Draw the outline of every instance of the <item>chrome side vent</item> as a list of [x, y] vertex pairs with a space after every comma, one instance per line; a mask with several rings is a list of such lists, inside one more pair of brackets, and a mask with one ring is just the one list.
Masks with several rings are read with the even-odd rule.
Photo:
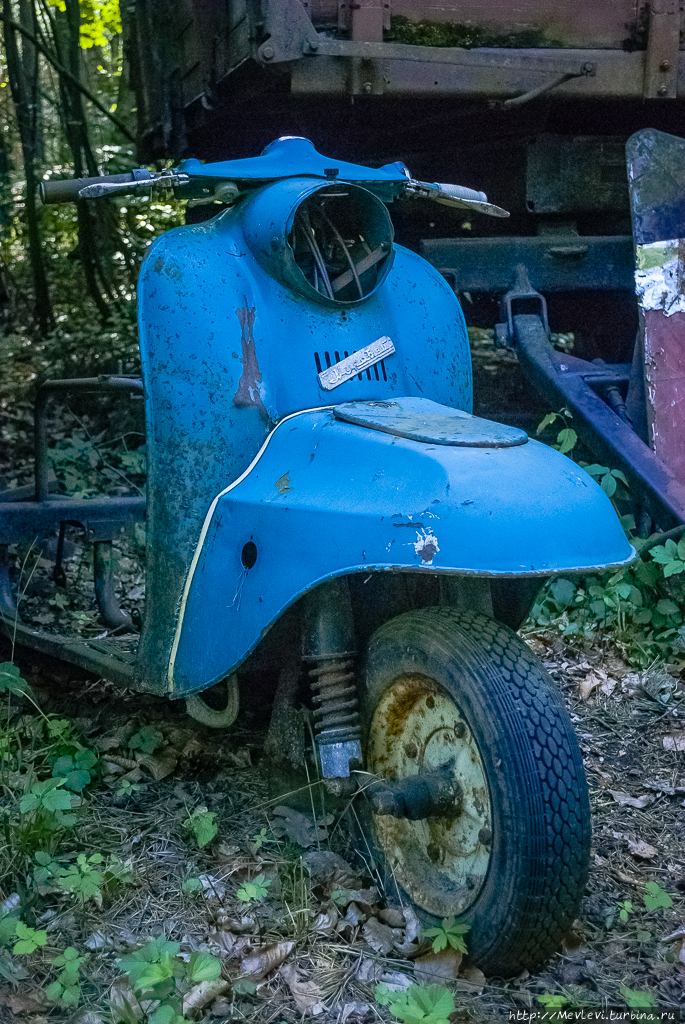
[[[321, 373], [323, 369], [329, 368], [338, 363], [344, 358], [348, 357], [349, 353], [345, 350], [342, 355], [337, 351], [330, 353], [327, 351], [323, 351], [323, 362], [320, 353], [315, 352], [314, 356], [317, 373]], [[382, 381], [387, 382], [387, 375], [384, 360], [380, 361], [364, 371], [366, 375], [367, 380], [372, 381], [372, 371], [375, 375], [375, 380], [380, 382], [382, 376]], [[363, 373], [359, 373], [357, 376], [360, 381], [364, 379]], [[352, 354], [357, 351], [355, 349]]]

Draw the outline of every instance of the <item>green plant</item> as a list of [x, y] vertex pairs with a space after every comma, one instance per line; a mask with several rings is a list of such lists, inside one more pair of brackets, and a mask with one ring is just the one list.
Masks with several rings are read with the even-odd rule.
[[51, 961], [52, 965], [60, 969], [56, 979], [45, 990], [45, 995], [49, 1001], [56, 1003], [65, 1007], [77, 1006], [81, 997], [81, 988], [79, 980], [79, 976], [82, 964], [87, 960], [87, 955], [80, 955], [75, 947], [67, 947], [62, 954]]
[[25, 794], [19, 801], [19, 809], [21, 814], [36, 818], [41, 814], [46, 823], [56, 822], [62, 824], [73, 824], [76, 819], [74, 815], [65, 813], [70, 811], [80, 803], [80, 799], [62, 789], [66, 782], [66, 778], [52, 778], [41, 781], [33, 781]]
[[206, 952], [194, 952], [186, 963], [179, 955], [180, 944], [168, 941], [163, 935], [144, 944], [142, 948], [119, 960], [118, 965], [122, 973], [126, 975], [139, 1002], [152, 1004], [147, 1010], [149, 1024], [183, 1024], [186, 1019], [183, 1012], [183, 996], [194, 985], [216, 980], [221, 972], [221, 961]]
[[21, 675], [20, 668], [11, 662], [0, 663], [0, 693], [10, 693], [22, 696], [25, 696], [28, 688], [28, 683]]
[[375, 997], [379, 1004], [387, 1007], [395, 1018], [405, 1024], [449, 1024], [449, 1015], [455, 1010], [454, 995], [444, 986], [435, 984], [427, 985], [414, 984], [404, 992], [392, 992], [385, 984], [376, 986]]
[[18, 920], [16, 924], [15, 934], [17, 939], [12, 951], [16, 955], [29, 955], [36, 951], [36, 949], [47, 944], [47, 932], [44, 930], [37, 930]]
[[99, 852], [91, 855], [80, 853], [75, 862], [60, 870], [54, 876], [57, 887], [67, 893], [75, 895], [82, 904], [91, 899], [101, 908], [103, 901], [103, 895], [117, 884], [127, 884], [133, 881], [133, 873], [128, 865], [115, 856], [105, 859]]
[[163, 744], [164, 740], [163, 734], [158, 730], [151, 726], [144, 726], [130, 737], [128, 744], [130, 749], [139, 751], [146, 754], [152, 754]]
[[97, 764], [97, 758], [93, 751], [82, 747], [74, 754], [64, 754], [56, 759], [52, 767], [52, 774], [54, 778], [63, 778], [65, 787], [70, 790], [79, 793], [92, 781], [91, 769]]
[[629, 491], [629, 483], [622, 471], [595, 464], [588, 465], [580, 463], [587, 473], [595, 479], [609, 497], [613, 497], [617, 492], [619, 484], [623, 484], [626, 490]]
[[665, 578], [685, 572], [685, 533], [677, 543], [671, 538], [667, 539], [664, 545], [656, 545], [650, 549], [653, 560], [663, 567], [663, 573]]
[[268, 888], [271, 884], [271, 880], [265, 878], [265, 874], [259, 873], [253, 880], [246, 882], [237, 890], [236, 895], [239, 900], [246, 903], [263, 900], [268, 895]]
[[142, 791], [145, 787], [141, 784], [133, 783], [129, 778], [124, 777], [119, 780], [115, 793], [118, 796], [122, 796], [129, 797], [138, 792]]
[[537, 997], [539, 1002], [548, 1010], [560, 1009], [567, 1005], [568, 999], [564, 994], [544, 994]]
[[198, 846], [202, 848], [210, 842], [216, 835], [218, 831], [217, 825], [215, 824], [216, 812], [209, 812], [206, 806], [202, 805], [194, 809], [182, 823], [182, 827], [192, 832]]
[[645, 891], [643, 897], [645, 907], [649, 910], [662, 909], [660, 908], [669, 909], [673, 904], [673, 899], [661, 888], [657, 882], [649, 881], [645, 885]]
[[[657, 1001], [654, 995], [648, 991], [634, 990], [629, 989], [624, 985], [620, 985], [620, 992], [629, 1007], [637, 1009], [651, 1009], [657, 1007]], [[652, 1019], [651, 1017], [646, 1019]]]
[[17, 926], [20, 921], [19, 912], [0, 909], [0, 946], [8, 945], [16, 936]]
[[619, 918], [622, 923], [626, 923], [628, 920], [630, 915], [633, 911], [633, 905], [631, 901], [624, 901], [618, 904], [619, 912]]
[[456, 922], [454, 916], [443, 919], [440, 926], [423, 929], [422, 933], [424, 937], [432, 938], [432, 946], [433, 952], [437, 953], [449, 946], [460, 953], [467, 954], [467, 948], [463, 937], [466, 932], [470, 930], [470, 925]]
[[556, 443], [550, 446], [564, 454], [566, 454], [574, 448], [578, 440], [578, 436], [574, 429], [569, 425], [573, 415], [566, 409], [557, 412], [552, 412], [546, 415], [538, 426], [536, 432], [538, 436], [546, 429], [552, 425], [561, 422], [562, 426], [557, 435]]

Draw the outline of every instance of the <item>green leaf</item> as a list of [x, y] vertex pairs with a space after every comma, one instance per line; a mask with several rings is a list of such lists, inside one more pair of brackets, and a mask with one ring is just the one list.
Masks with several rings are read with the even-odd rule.
[[467, 954], [467, 949], [463, 937], [466, 932], [470, 930], [470, 926], [462, 923], [456, 923], [455, 917], [451, 916], [443, 920], [441, 926], [423, 930], [423, 935], [433, 938], [432, 946], [433, 952], [438, 953], [449, 945], [454, 949]]
[[669, 599], [661, 599], [657, 604], [657, 610], [661, 615], [670, 616], [676, 615], [679, 613], [679, 609], [675, 602]]
[[615, 494], [617, 487], [616, 481], [614, 477], [611, 473], [608, 473], [601, 478], [600, 485], [609, 498]]
[[602, 466], [598, 464], [589, 465], [583, 466], [584, 470], [594, 478], [602, 477], [610, 472], [608, 467]]
[[678, 556], [681, 560], [685, 561], [685, 531], [681, 537], [677, 545]]
[[559, 445], [559, 451], [563, 454], [565, 454], [574, 448], [578, 439], [577, 433], [571, 428], [565, 428], [560, 431], [557, 437], [557, 442]]
[[168, 955], [164, 955], [159, 962], [150, 963], [146, 964], [144, 969], [138, 976], [134, 984], [134, 991], [139, 994], [148, 990], [151, 990], [170, 979], [173, 978], [173, 970], [171, 959]]
[[168, 1004], [164, 1004], [159, 1006], [149, 1018], [149, 1024], [187, 1024], [185, 1016], [177, 1014], [176, 1009], [173, 1005]]
[[647, 1009], [656, 1008], [657, 1001], [654, 995], [649, 991], [632, 990], [621, 984], [620, 990], [621, 994], [630, 1008], [643, 1008]]
[[11, 662], [4, 662], [0, 664], [0, 693], [7, 692], [19, 695], [24, 695], [28, 688], [28, 682], [22, 678], [19, 667]]
[[564, 607], [570, 604], [574, 597], [576, 592], [576, 587], [572, 582], [562, 577], [554, 580], [551, 585], [551, 591], [555, 601]]
[[539, 424], [536, 431], [537, 435], [541, 434], [545, 428], [549, 426], [555, 422], [560, 415], [557, 413], [547, 413], [543, 418]]
[[414, 984], [404, 992], [393, 992], [383, 985], [377, 986], [375, 993], [376, 1001], [388, 1007], [393, 1016], [404, 1024], [449, 1024], [449, 1015], [455, 1011], [454, 997], [450, 990], [441, 985], [420, 985]]
[[151, 726], [145, 726], [132, 735], [128, 742], [129, 749], [139, 750], [143, 753], [152, 754], [163, 744], [164, 740], [163, 734], [158, 730]]
[[201, 891], [203, 888], [202, 884], [199, 878], [195, 877], [191, 877], [183, 882], [181, 888], [183, 892], [192, 892]]
[[267, 894], [268, 888], [271, 884], [271, 880], [267, 880], [264, 875], [260, 873], [251, 881], [244, 884], [236, 893], [237, 898], [244, 902], [249, 902], [255, 900], [261, 900], [265, 898]]
[[197, 952], [192, 954], [188, 966], [188, 976], [190, 981], [194, 983], [213, 980], [219, 977], [221, 972], [222, 964], [219, 959], [205, 952]]
[[628, 490], [630, 490], [630, 486], [628, 481], [626, 477], [623, 472], [619, 470], [613, 469], [611, 473], [613, 477], [623, 483]]
[[47, 931], [34, 929], [18, 919], [16, 926], [16, 936], [18, 940], [13, 947], [13, 953], [17, 955], [29, 955], [34, 952], [39, 947], [47, 945]]
[[214, 821], [217, 812], [209, 812], [204, 805], [195, 809], [192, 813], [182, 824], [184, 828], [191, 830], [199, 847], [207, 845], [217, 834], [218, 828]]
[[664, 566], [664, 576], [667, 578], [671, 576], [683, 573], [685, 570], [685, 562], [678, 560], [676, 561], [671, 561]]
[[661, 888], [657, 882], [650, 881], [645, 884], [645, 892], [643, 896], [645, 907], [650, 910], [662, 908], [667, 909], [673, 905], [673, 899]]

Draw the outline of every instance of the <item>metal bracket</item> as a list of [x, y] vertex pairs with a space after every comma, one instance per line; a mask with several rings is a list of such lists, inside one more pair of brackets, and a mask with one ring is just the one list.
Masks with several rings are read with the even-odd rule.
[[645, 64], [644, 90], [643, 94], [645, 98], [676, 99], [678, 92], [678, 75], [680, 51], [681, 12], [679, 0], [651, 0], [650, 7], [649, 30]]
[[[515, 268], [514, 282], [511, 289], [505, 293], [501, 301], [501, 316], [505, 322], [495, 325], [495, 342], [498, 347], [511, 347], [514, 343], [514, 314], [524, 312], [531, 312], [529, 307], [531, 300], [538, 305], [538, 309], [533, 311], [540, 316], [545, 332], [549, 335], [549, 326], [546, 300], [541, 293], [534, 289], [529, 279], [527, 267], [523, 264], [518, 264]], [[529, 308], [515, 309], [515, 304], [524, 301]]]
[[319, 47], [319, 39], [318, 34], [300, 0], [262, 0], [263, 32], [266, 38], [257, 49], [256, 58], [261, 64], [268, 65], [299, 59], [305, 53], [316, 53]]

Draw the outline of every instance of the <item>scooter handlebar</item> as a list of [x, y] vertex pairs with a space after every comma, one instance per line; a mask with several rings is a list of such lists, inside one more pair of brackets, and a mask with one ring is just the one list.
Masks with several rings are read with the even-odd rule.
[[47, 181], [41, 181], [40, 186], [40, 198], [44, 205], [67, 202], [76, 202], [82, 189], [91, 185], [104, 183], [123, 184], [135, 181], [133, 173], [129, 172], [123, 174]]

